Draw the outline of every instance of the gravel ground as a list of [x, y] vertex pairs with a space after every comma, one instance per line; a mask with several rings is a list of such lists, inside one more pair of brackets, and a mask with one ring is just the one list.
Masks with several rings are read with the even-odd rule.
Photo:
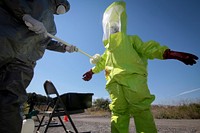
[[[72, 118], [79, 132], [84, 132], [91, 131], [91, 133], [110, 133], [110, 118], [108, 117], [92, 116], [86, 115], [82, 115], [78, 114], [80, 115], [72, 115]], [[186, 120], [184, 119], [180, 120], [162, 119], [156, 119], [155, 121], [157, 126], [158, 132], [159, 133], [200, 133], [200, 119], [196, 120]], [[47, 132], [50, 133], [65, 133], [64, 129], [61, 127], [50, 127]], [[130, 126], [130, 133], [136, 133], [133, 119], [131, 119]], [[68, 130], [73, 131], [73, 129], [70, 123], [71, 122], [65, 122], [65, 126], [66, 125]], [[44, 129], [44, 127], [41, 127], [40, 129], [40, 133], [43, 133]], [[59, 120], [55, 119], [56, 122], [59, 122], [57, 121]]]

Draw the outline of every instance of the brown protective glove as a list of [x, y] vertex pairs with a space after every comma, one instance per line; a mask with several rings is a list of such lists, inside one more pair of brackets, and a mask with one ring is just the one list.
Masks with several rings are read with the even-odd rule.
[[182, 62], [187, 65], [191, 65], [196, 64], [196, 60], [198, 60], [198, 57], [195, 55], [188, 53], [173, 51], [172, 51], [169, 49], [168, 49], [164, 52], [163, 57], [165, 59], [176, 59]]
[[82, 79], [86, 81], [90, 81], [88, 80], [92, 79], [92, 75], [95, 74], [91, 71], [93, 70], [91, 68], [89, 71], [84, 74]]

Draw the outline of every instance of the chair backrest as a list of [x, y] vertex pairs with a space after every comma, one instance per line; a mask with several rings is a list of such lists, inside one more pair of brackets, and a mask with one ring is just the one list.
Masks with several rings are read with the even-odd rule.
[[[62, 109], [66, 108], [58, 92], [57, 91], [57, 90], [52, 82], [48, 80], [47, 79], [44, 83], [44, 88], [47, 95], [50, 101], [49, 100], [49, 105], [53, 107], [55, 108], [53, 109], [60, 109], [64, 110]], [[52, 97], [53, 94], [55, 96], [56, 94], [56, 97]]]
[[[57, 90], [52, 82], [48, 80], [47, 79], [44, 83], [44, 88], [46, 93], [49, 99], [50, 97], [51, 99], [50, 95], [55, 95], [58, 97], [53, 98], [53, 100], [49, 102], [47, 107], [46, 110], [47, 111], [51, 105], [52, 109], [50, 117], [51, 117], [46, 128], [47, 129], [49, 125], [49, 123], [54, 114], [56, 115], [54, 116], [59, 116], [66, 115], [68, 116], [70, 123], [71, 121], [72, 126], [74, 129], [75, 133], [78, 133], [78, 131], [75, 126], [69, 114], [70, 114], [67, 110], [67, 109]], [[83, 113], [84, 111], [83, 109], [81, 110], [76, 111], [76, 113]], [[62, 124], [64, 128], [64, 123], [63, 125], [61, 118], [59, 117], [61, 124], [62, 122]], [[64, 110], [64, 114], [63, 112]]]
[[47, 95], [47, 96], [54, 95], [59, 96], [59, 95], [54, 85], [51, 81], [47, 80], [46, 80], [44, 84], [44, 88]]

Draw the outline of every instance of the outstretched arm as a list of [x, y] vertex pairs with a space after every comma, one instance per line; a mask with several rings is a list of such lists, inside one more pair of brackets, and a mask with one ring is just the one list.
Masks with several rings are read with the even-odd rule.
[[83, 73], [83, 78], [82, 79], [86, 81], [87, 81], [91, 80], [94, 73], [93, 74], [92, 69], [89, 70], [89, 71], [84, 74]]
[[83, 78], [82, 79], [86, 81], [88, 81], [92, 79], [93, 74], [99, 73], [100, 72], [105, 69], [105, 63], [107, 56], [107, 51], [105, 51], [101, 56], [99, 60], [94, 67], [85, 73], [83, 74]]
[[188, 53], [183, 52], [173, 51], [169, 49], [165, 50], [165, 51], [163, 55], [163, 58], [166, 59], [175, 59], [180, 61], [187, 65], [191, 65], [196, 64], [196, 60], [198, 60], [198, 57], [195, 55]]
[[79, 49], [75, 47], [77, 46], [70, 45], [72, 46], [68, 46], [61, 43], [57, 41], [51, 40], [49, 44], [47, 45], [47, 49], [50, 50], [59, 52], [63, 52], [63, 53], [67, 51], [67, 52], [72, 53], [73, 52], [77, 52], [78, 50]]

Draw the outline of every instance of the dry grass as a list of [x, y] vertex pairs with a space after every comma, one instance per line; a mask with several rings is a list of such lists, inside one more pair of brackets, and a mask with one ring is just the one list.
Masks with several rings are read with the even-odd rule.
[[170, 106], [156, 105], [152, 106], [152, 111], [155, 118], [160, 119], [200, 119], [200, 103], [192, 103], [190, 104], [186, 104], [175, 106]]
[[97, 116], [110, 117], [111, 115], [112, 114], [108, 111], [106, 111], [102, 109], [97, 110], [93, 108], [88, 108], [90, 109], [85, 110], [85, 114], [92, 115], [93, 116]]
[[[152, 107], [152, 111], [154, 118], [159, 119], [200, 119], [200, 102], [198, 103], [182, 104], [174, 106], [170, 105], [153, 105]], [[85, 114], [93, 116], [99, 116], [110, 117], [110, 111], [105, 111], [105, 110], [94, 107], [93, 107], [85, 110]], [[37, 106], [37, 109], [40, 110], [44, 110], [45, 106], [43, 105], [39, 106]]]
[[[166, 105], [153, 105], [152, 107], [152, 111], [154, 118], [159, 119], [200, 119], [200, 102], [198, 103], [182, 104], [174, 106]], [[91, 109], [87, 109], [86, 113], [90, 115], [101, 116], [110, 116], [110, 112], [109, 111], [105, 111], [102, 109], [89, 108]]]

